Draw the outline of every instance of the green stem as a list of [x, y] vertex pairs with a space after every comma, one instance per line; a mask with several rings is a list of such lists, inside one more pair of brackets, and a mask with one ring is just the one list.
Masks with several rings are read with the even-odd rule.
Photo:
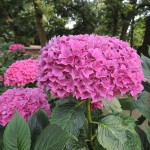
[[87, 143], [90, 149], [92, 149], [92, 119], [91, 114], [90, 103], [90, 99], [87, 99], [86, 103], [87, 105], [87, 117], [89, 126], [87, 127], [89, 127], [88, 130], [88, 141], [90, 142]]

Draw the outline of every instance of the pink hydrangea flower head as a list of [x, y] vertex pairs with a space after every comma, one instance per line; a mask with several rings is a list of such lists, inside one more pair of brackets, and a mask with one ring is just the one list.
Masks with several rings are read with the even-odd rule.
[[38, 63], [39, 67], [38, 79], [38, 83], [40, 87], [45, 87], [46, 89], [51, 90], [52, 94], [60, 98], [64, 98], [71, 95], [78, 99], [84, 100], [88, 98], [91, 98], [91, 103], [98, 107], [102, 107], [101, 100], [104, 98], [108, 100], [112, 100], [116, 96], [119, 94], [124, 94], [129, 93], [136, 98], [137, 96], [143, 89], [141, 82], [145, 80], [142, 70], [141, 64], [141, 60], [134, 49], [130, 47], [128, 43], [121, 41], [114, 37], [103, 36], [93, 35], [72, 35], [52, 38], [47, 45], [41, 51], [41, 55], [40, 59]]
[[37, 62], [36, 60], [28, 59], [27, 60], [23, 60], [17, 61], [10, 66], [9, 67], [6, 71], [4, 75], [4, 85], [7, 86], [23, 86], [31, 82], [32, 82], [32, 83], [36, 81], [37, 77], [37, 70], [38, 70], [37, 66]]
[[47, 100], [47, 96], [43, 91], [42, 89], [38, 88], [13, 88], [15, 89], [10, 89], [3, 93], [0, 97], [0, 124], [3, 126], [5, 126], [11, 119], [14, 114], [15, 111], [19, 112], [20, 116], [21, 114], [23, 118], [27, 120], [32, 114], [40, 108], [41, 108], [44, 110], [50, 115], [50, 107]]
[[4, 81], [3, 80], [3, 77], [1, 75], [0, 77], [0, 82]]
[[12, 44], [12, 46], [11, 44], [9, 48], [10, 52], [14, 52], [19, 50], [20, 51], [24, 52], [25, 50], [25, 46], [21, 44]]

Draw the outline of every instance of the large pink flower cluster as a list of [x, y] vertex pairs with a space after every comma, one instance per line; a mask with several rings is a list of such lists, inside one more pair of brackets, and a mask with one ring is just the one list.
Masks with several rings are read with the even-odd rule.
[[37, 70], [38, 70], [37, 66], [37, 62], [36, 60], [28, 59], [27, 60], [23, 60], [17, 61], [10, 66], [9, 67], [6, 71], [4, 76], [5, 76], [4, 80], [4, 84], [7, 86], [22, 86], [27, 84], [31, 82], [32, 82], [32, 83], [36, 81], [37, 77]]
[[21, 114], [23, 118], [27, 120], [29, 116], [30, 116], [36, 111], [40, 108], [44, 109], [50, 116], [50, 108], [47, 100], [47, 96], [43, 91], [42, 89], [36, 88], [13, 88], [15, 89], [10, 89], [8, 90], [0, 96], [0, 124], [3, 126], [5, 126], [11, 119], [14, 114], [15, 111], [17, 111]]
[[12, 44], [9, 48], [10, 52], [14, 52], [20, 50], [18, 51], [23, 51], [24, 53], [25, 49], [24, 45], [20, 44]]
[[77, 35], [75, 36], [72, 35], [68, 36], [56, 37], [49, 41], [48, 45], [42, 49], [41, 56], [39, 62], [39, 72], [38, 74], [39, 86], [44, 87], [51, 90], [54, 95], [61, 98], [67, 97], [70, 95], [82, 100], [89, 98], [91, 99], [91, 103], [95, 103], [99, 106], [102, 105], [101, 100], [104, 98], [108, 100], [112, 100], [116, 95], [121, 94], [129, 93], [133, 96], [136, 97], [143, 89], [141, 82], [145, 80], [143, 74], [141, 66], [141, 60], [134, 49], [130, 47], [128, 43], [119, 40], [113, 37], [93, 35]]

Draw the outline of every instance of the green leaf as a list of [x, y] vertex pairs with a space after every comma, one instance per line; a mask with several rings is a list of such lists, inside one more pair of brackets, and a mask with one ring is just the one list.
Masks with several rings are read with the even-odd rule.
[[142, 115], [148, 119], [149, 121], [150, 119], [150, 106], [148, 102], [148, 92], [144, 91], [139, 95], [139, 96], [137, 100], [135, 100], [135, 103], [134, 101], [136, 109], [138, 109]]
[[142, 68], [144, 73], [145, 78], [147, 78], [150, 83], [150, 59], [147, 57], [143, 55], [141, 57], [142, 61], [143, 60], [142, 64]]
[[118, 99], [116, 98], [115, 98], [111, 101], [109, 101], [105, 99], [102, 100], [105, 107], [109, 112], [121, 112], [122, 111], [120, 103]]
[[76, 136], [80, 135], [79, 134], [79, 130], [83, 127], [85, 119], [84, 111], [81, 107], [82, 102], [78, 103], [70, 102], [71, 103], [67, 103], [60, 105], [54, 109], [52, 114], [50, 122], [52, 123], [50, 124], [56, 124], [64, 129], [68, 132]]
[[149, 150], [150, 149], [150, 145], [148, 141], [145, 133], [140, 127], [136, 126], [136, 128], [135, 129], [139, 136], [141, 140], [142, 148], [142, 150]]
[[132, 98], [122, 98], [124, 99], [119, 99], [119, 101], [123, 110], [135, 110], [136, 108], [135, 109], [134, 99]]
[[66, 98], [61, 100], [60, 99], [56, 101], [56, 107], [57, 107], [66, 103], [73, 102], [75, 102], [73, 98], [72, 97], [68, 97], [70, 98]]
[[78, 141], [72, 140], [73, 139], [69, 140], [68, 141], [66, 145], [65, 150], [88, 150], [88, 148], [87, 144], [85, 140], [85, 138], [81, 137], [80, 138], [79, 136]]
[[40, 134], [43, 129], [48, 125], [49, 125], [49, 118], [47, 114], [44, 110], [40, 109], [34, 113], [30, 118], [29, 116], [28, 122], [31, 134], [32, 143], [33, 142], [36, 140], [36, 139]]
[[14, 116], [11, 120], [6, 127], [6, 130], [5, 128], [3, 139], [4, 149], [9, 150], [30, 150], [30, 145], [31, 141], [30, 132], [27, 122], [16, 112]]
[[148, 82], [144, 82], [142, 83], [144, 87], [144, 89], [145, 91], [150, 92], [150, 83]]
[[66, 144], [69, 139], [75, 139], [75, 137], [74, 137], [58, 126], [56, 125], [48, 125], [41, 133], [36, 143], [34, 150], [63, 150]]
[[144, 91], [139, 95], [139, 96], [137, 100], [132, 99], [134, 98], [125, 99], [121, 99], [120, 101], [121, 105], [124, 110], [132, 110], [136, 109], [140, 111], [141, 114], [149, 120], [150, 120], [150, 106], [148, 100], [148, 92]]
[[99, 143], [97, 138], [94, 138], [93, 143], [93, 149], [96, 150], [107, 150], [101, 146], [103, 145], [99, 145], [101, 144]]
[[132, 127], [131, 122], [128, 123], [128, 122], [127, 117], [125, 121], [124, 119], [126, 118], [119, 116], [118, 116], [111, 115], [107, 116], [102, 119], [101, 120], [98, 126], [98, 133], [97, 137], [99, 142], [102, 146], [108, 150], [141, 150], [141, 144], [140, 139]]
[[2, 149], [3, 141], [3, 136], [4, 130], [5, 128], [0, 125], [0, 150]]
[[150, 127], [148, 126], [145, 127], [145, 131], [147, 138], [147, 139], [150, 144]]

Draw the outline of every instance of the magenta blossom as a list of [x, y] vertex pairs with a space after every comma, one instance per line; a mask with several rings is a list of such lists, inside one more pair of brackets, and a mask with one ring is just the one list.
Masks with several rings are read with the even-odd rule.
[[40, 108], [41, 108], [47, 112], [50, 116], [50, 108], [47, 100], [47, 96], [43, 91], [42, 89], [36, 88], [13, 88], [15, 89], [10, 89], [8, 90], [0, 96], [0, 124], [3, 126], [5, 126], [11, 119], [14, 114], [15, 111], [18, 111], [23, 118], [27, 120], [32, 114]]
[[27, 60], [23, 60], [17, 61], [10, 66], [9, 67], [6, 71], [4, 75], [5, 76], [4, 81], [4, 85], [9, 86], [23, 86], [31, 82], [32, 82], [32, 83], [36, 81], [37, 77], [37, 62], [36, 60], [28, 59]]
[[141, 82], [145, 80], [144, 77], [141, 66], [141, 60], [134, 49], [130, 47], [128, 43], [119, 40], [113, 37], [93, 35], [77, 35], [75, 36], [71, 35], [69, 36], [55, 37], [49, 41], [48, 45], [43, 48], [41, 52], [41, 56], [39, 61], [39, 65], [38, 82], [40, 87], [44, 87], [49, 90], [50, 90], [53, 95], [58, 97], [63, 98], [67, 97], [71, 95], [78, 99], [84, 100], [90, 98], [92, 104], [95, 103], [95, 106], [102, 107], [101, 100], [104, 98], [108, 100], [112, 100], [116, 96], [119, 94], [124, 94], [129, 93], [136, 98], [137, 96], [143, 89]]
[[21, 44], [12, 44], [9, 48], [10, 52], [20, 51], [24, 52], [25, 50], [25, 46]]

